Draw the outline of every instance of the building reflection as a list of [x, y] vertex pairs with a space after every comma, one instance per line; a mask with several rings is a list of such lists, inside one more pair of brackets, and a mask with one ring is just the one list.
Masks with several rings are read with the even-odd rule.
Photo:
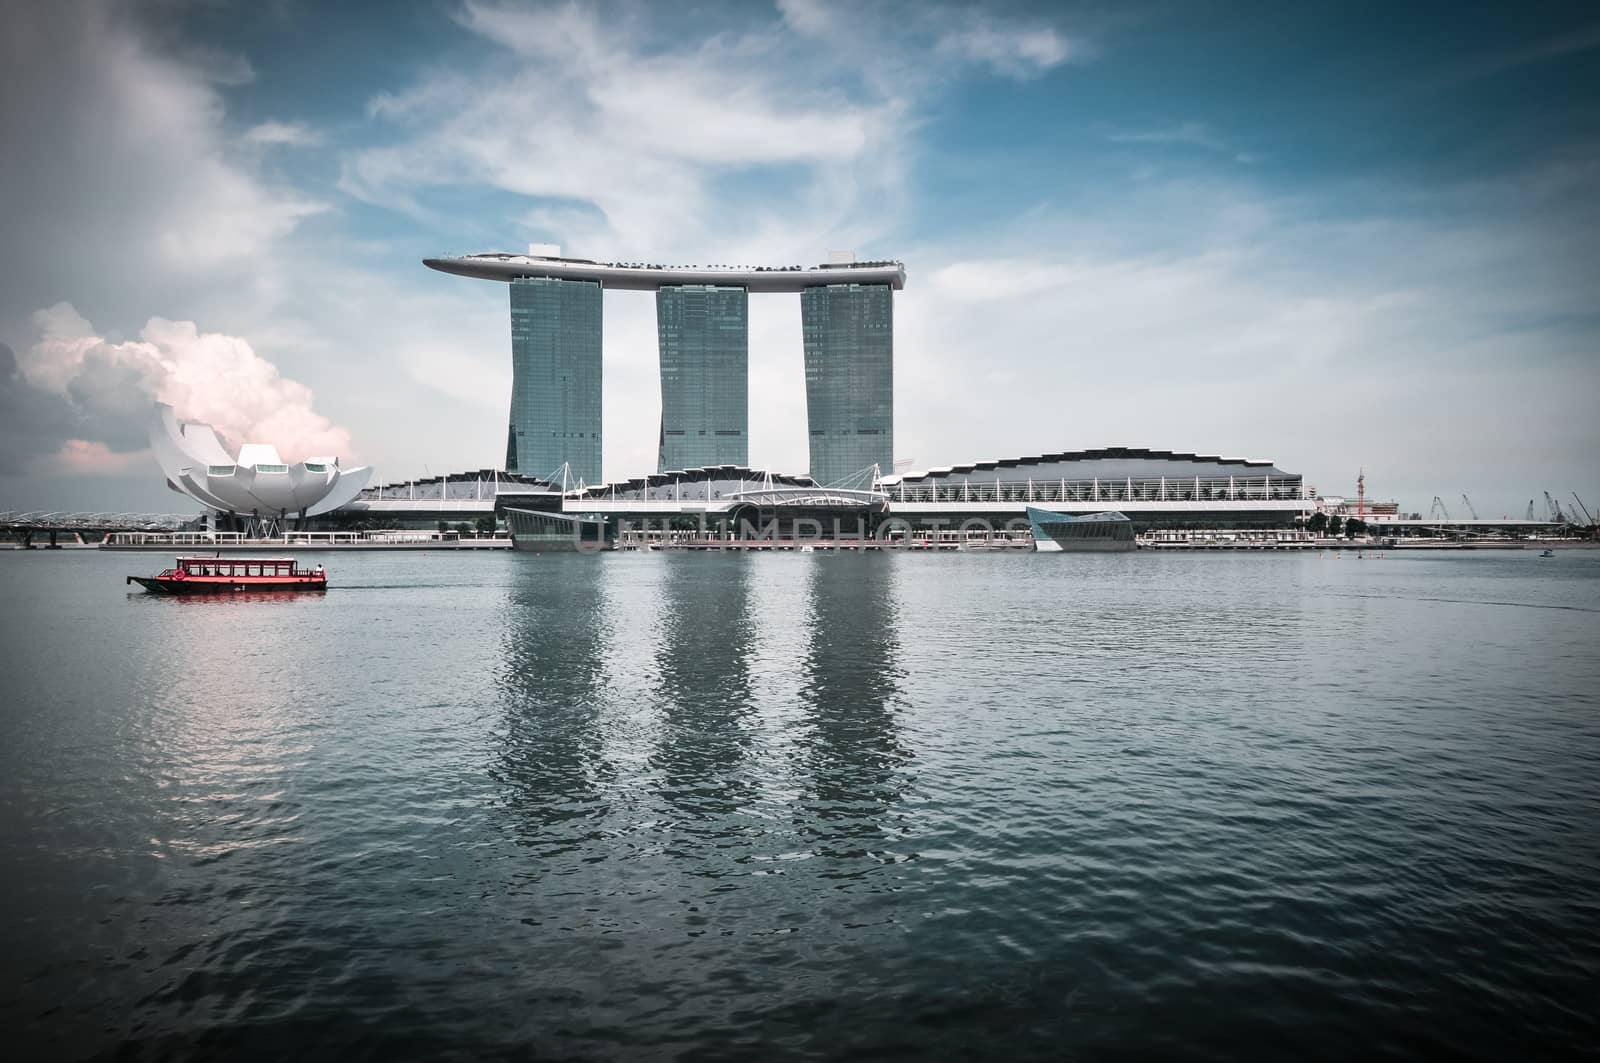
[[504, 599], [503, 650], [496, 680], [503, 699], [504, 731], [495, 777], [525, 841], [553, 853], [572, 850], [598, 834], [600, 822], [609, 809], [608, 784], [616, 774], [605, 753], [603, 718], [607, 683], [605, 665], [610, 626], [602, 581], [606, 567], [589, 557], [573, 555], [517, 566]]
[[814, 559], [809, 588], [809, 640], [802, 668], [803, 732], [800, 738], [802, 769], [810, 780], [797, 821], [800, 831], [813, 837], [815, 851], [827, 856], [894, 859], [895, 839], [902, 833], [896, 809], [910, 778], [911, 751], [902, 743], [899, 723], [900, 651], [893, 591], [896, 568], [889, 557], [840, 555]]
[[747, 763], [752, 741], [753, 685], [750, 666], [755, 642], [755, 621], [751, 606], [751, 558], [737, 554], [730, 556], [679, 556], [665, 559], [655, 659], [661, 702], [661, 727], [651, 763], [661, 780], [661, 796], [688, 819], [723, 818], [754, 800], [755, 793]]

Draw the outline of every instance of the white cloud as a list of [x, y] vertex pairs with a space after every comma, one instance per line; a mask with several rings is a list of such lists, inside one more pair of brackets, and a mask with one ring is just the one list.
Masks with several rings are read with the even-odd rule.
[[627, 20], [608, 17], [604, 26], [594, 7], [571, 2], [554, 4], [539, 8], [475, 0], [467, 0], [458, 17], [462, 24], [485, 37], [529, 58], [556, 61], [592, 72], [597, 71], [613, 58], [615, 46], [610, 42], [628, 33]]
[[61, 303], [34, 313], [39, 338], [17, 360], [25, 381], [42, 392], [67, 397], [80, 417], [72, 440], [76, 462], [91, 465], [102, 450], [121, 453], [141, 448], [152, 402], [171, 403], [181, 419], [207, 422], [234, 445], [250, 442], [274, 443], [290, 461], [313, 455], [352, 456], [350, 433], [315, 411], [312, 389], [286, 377], [240, 337], [201, 331], [194, 322], [151, 318], [134, 341], [113, 342], [98, 334], [70, 303]]
[[[942, 239], [906, 249], [912, 280], [896, 302], [897, 452], [924, 465], [1113, 443], [1270, 456], [1328, 492], [1351, 489], [1356, 467], [1366, 465], [1369, 489], [1423, 508], [1434, 492], [1464, 491], [1498, 513], [1532, 490], [1585, 477], [1582, 459], [1600, 444], [1586, 404], [1600, 389], [1600, 357], [1571, 320], [1571, 308], [1583, 305], [1580, 237], [1557, 240], [1531, 221], [1533, 208], [1576, 222], [1594, 211], [1545, 167], [1494, 187], [1352, 188], [1354, 200], [1386, 205], [1392, 217], [1269, 193], [1247, 181], [1150, 180], [1067, 210], [1036, 210], [978, 238]], [[1566, 188], [1555, 201], [1541, 202], [1532, 189]], [[1433, 214], [1412, 209], [1425, 196]], [[1583, 171], [1569, 159], [1559, 172]]]
[[[391, 144], [352, 153], [345, 161], [341, 187], [357, 197], [426, 218], [429, 189], [454, 185], [483, 185], [534, 199], [524, 219], [584, 217], [577, 231], [517, 233], [626, 256], [722, 255], [752, 232], [784, 229], [790, 237], [776, 252], [837, 242], [839, 227], [885, 231], [894, 220], [920, 114], [948, 82], [975, 69], [1028, 77], [1084, 55], [1088, 49], [1048, 22], [1015, 20], [938, 4], [848, 10], [809, 0], [783, 3], [780, 22], [759, 21], [701, 39], [653, 34], [648, 9], [617, 12], [572, 3], [531, 8], [468, 0], [457, 20], [499, 49], [469, 74], [434, 70], [404, 90], [373, 98], [368, 113], [393, 125], [398, 136]], [[716, 233], [717, 247], [706, 247], [706, 233]]]
[[797, 32], [805, 36], [820, 37], [830, 34], [836, 27], [835, 6], [823, 0], [778, 0], [777, 6], [786, 23]]
[[[777, 37], [760, 33], [652, 49], [626, 24], [604, 23], [593, 8], [571, 5], [532, 10], [469, 2], [460, 17], [463, 24], [509, 52], [510, 64], [490, 77], [435, 73], [407, 90], [374, 99], [370, 113], [395, 125], [402, 137], [389, 146], [357, 152], [346, 160], [341, 187], [360, 198], [425, 215], [417, 197], [436, 186], [483, 184], [535, 200], [525, 218], [584, 216], [577, 231], [536, 233], [597, 253], [652, 255], [709, 254], [700, 234], [732, 224], [766, 225], [819, 184], [835, 189], [851, 175], [864, 172], [879, 190], [894, 186], [901, 172], [896, 153], [901, 108], [897, 100], [852, 98], [824, 87], [782, 51]], [[766, 181], [764, 194], [730, 194], [729, 181], [758, 169]]]
[[323, 141], [322, 135], [303, 123], [295, 122], [266, 121], [253, 126], [244, 133], [242, 138], [245, 143], [254, 145], [302, 147], [320, 145]]
[[148, 460], [146, 456], [137, 452], [115, 452], [102, 442], [74, 438], [66, 440], [53, 459], [53, 464], [61, 471], [71, 475], [119, 474], [135, 471]]
[[139, 20], [104, 3], [68, 2], [10, 5], [0, 37], [0, 135], [9, 159], [0, 169], [0, 201], [11, 205], [5, 223], [8, 260], [0, 264], [0, 325], [18, 336], [30, 310], [70, 294], [79, 304], [142, 320], [152, 306], [196, 285], [237, 284], [258, 274], [274, 245], [327, 205], [271, 178], [260, 169], [258, 143], [232, 135], [221, 89], [254, 76], [244, 58], [190, 47], [141, 28]]
[[1073, 58], [1077, 54], [1070, 41], [1052, 27], [1000, 27], [981, 21], [975, 13], [966, 27], [951, 30], [940, 39], [938, 52], [952, 54], [989, 65], [996, 72], [1015, 78], [1036, 76]]
[[798, 35], [825, 41], [875, 68], [890, 67], [898, 78], [916, 82], [937, 81], [966, 64], [976, 64], [1002, 76], [1025, 80], [1066, 63], [1084, 61], [1093, 57], [1093, 49], [1086, 38], [1072, 36], [1047, 20], [1017, 18], [973, 6], [931, 3], [859, 5], [823, 0], [779, 0], [778, 6], [786, 25]]

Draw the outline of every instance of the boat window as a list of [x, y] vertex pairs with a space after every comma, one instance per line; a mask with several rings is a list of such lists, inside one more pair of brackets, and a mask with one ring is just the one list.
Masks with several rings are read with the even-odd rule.
[[258, 563], [253, 563], [248, 566], [247, 575], [254, 577], [262, 575], [262, 566]]

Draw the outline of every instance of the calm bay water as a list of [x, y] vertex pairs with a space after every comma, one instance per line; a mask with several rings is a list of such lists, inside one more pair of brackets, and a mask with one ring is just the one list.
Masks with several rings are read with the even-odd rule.
[[121, 576], [162, 567], [156, 555], [0, 554], [0, 857], [4, 860], [0, 1025], [32, 1055], [659, 1058], [1324, 1058], [1594, 1054], [1600, 1029], [1600, 551], [1557, 555], [1306, 556], [333, 556], [327, 596], [264, 601], [161, 599], [126, 593]]

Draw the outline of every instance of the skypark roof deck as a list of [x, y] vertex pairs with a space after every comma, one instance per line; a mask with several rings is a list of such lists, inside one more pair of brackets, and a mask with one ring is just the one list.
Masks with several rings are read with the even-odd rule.
[[597, 282], [605, 289], [653, 291], [667, 286], [698, 285], [742, 287], [753, 293], [797, 293], [812, 287], [843, 284], [884, 285], [902, 291], [906, 278], [905, 266], [897, 260], [825, 264], [810, 267], [794, 266], [663, 265], [642, 263], [606, 263], [580, 259], [491, 252], [456, 256], [442, 256], [424, 259], [424, 265], [439, 271], [479, 279], [508, 282], [518, 278], [535, 277]]

